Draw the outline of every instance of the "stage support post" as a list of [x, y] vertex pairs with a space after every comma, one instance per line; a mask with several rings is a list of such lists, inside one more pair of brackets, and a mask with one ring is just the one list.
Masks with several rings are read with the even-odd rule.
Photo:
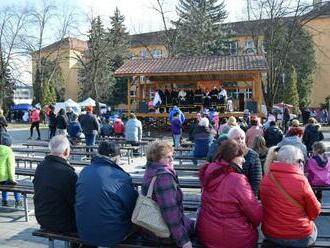
[[131, 111], [131, 99], [130, 95], [131, 87], [131, 80], [129, 77], [128, 82], [128, 86], [127, 95], [128, 93], [127, 98], [128, 100], [127, 105], [128, 111], [128, 115], [130, 115]]

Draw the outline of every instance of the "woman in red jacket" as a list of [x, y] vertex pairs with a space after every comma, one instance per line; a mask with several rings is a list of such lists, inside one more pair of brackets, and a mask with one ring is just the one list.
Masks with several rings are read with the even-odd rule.
[[244, 149], [234, 140], [227, 140], [221, 144], [215, 157], [215, 162], [203, 166], [200, 170], [200, 179], [202, 187], [202, 205], [197, 223], [197, 233], [200, 241], [204, 247], [213, 248], [245, 248], [254, 247], [258, 239], [258, 233], [257, 228], [262, 218], [262, 207], [258, 202], [245, 175], [242, 174], [242, 165], [244, 162]]
[[304, 157], [301, 150], [291, 145], [284, 145], [277, 151], [277, 149], [273, 150], [273, 153], [277, 153], [272, 157], [275, 162], [271, 163], [268, 173], [264, 177], [261, 184], [260, 193], [263, 209], [262, 230], [267, 240], [271, 242], [282, 246], [297, 247], [308, 247], [315, 242], [317, 235], [317, 230], [313, 221], [320, 215], [320, 204], [316, 198], [309, 183], [303, 172], [304, 161]]

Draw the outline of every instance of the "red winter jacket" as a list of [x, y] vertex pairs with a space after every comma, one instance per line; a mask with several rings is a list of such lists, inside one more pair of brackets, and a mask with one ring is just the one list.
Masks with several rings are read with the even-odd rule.
[[[302, 239], [313, 233], [313, 220], [317, 218], [320, 213], [320, 204], [313, 193], [312, 189], [303, 173], [303, 171], [296, 166], [278, 162], [271, 164], [269, 173], [263, 178], [260, 189], [260, 194], [263, 207], [263, 214], [262, 229], [264, 234], [273, 238], [288, 239]], [[295, 205], [279, 189], [270, 177], [270, 172], [284, 189], [290, 196], [304, 207], [303, 209]]]
[[[258, 202], [245, 175], [236, 172], [228, 166], [227, 162], [215, 162], [201, 167], [200, 174], [200, 179], [202, 186], [202, 205], [197, 223], [197, 233], [200, 240], [204, 247], [211, 248], [245, 248], [254, 247], [258, 239], [258, 233], [257, 228], [262, 218], [262, 207]], [[223, 169], [227, 170], [224, 173]]]
[[115, 134], [120, 135], [124, 133], [125, 129], [124, 123], [123, 123], [121, 119], [116, 119], [113, 125], [113, 129]]

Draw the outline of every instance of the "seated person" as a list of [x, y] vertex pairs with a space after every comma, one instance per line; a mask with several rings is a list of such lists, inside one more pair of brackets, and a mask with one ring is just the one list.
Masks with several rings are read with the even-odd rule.
[[52, 138], [49, 143], [50, 154], [45, 157], [45, 158], [37, 167], [33, 181], [34, 187], [34, 197], [35, 215], [38, 222], [42, 229], [46, 229], [48, 231], [64, 233], [69, 233], [76, 232], [76, 226], [74, 210], [75, 192], [75, 188], [77, 177], [75, 170], [68, 161], [68, 158], [70, 154], [70, 144], [65, 135], [57, 135]]
[[[15, 177], [15, 166], [16, 166], [14, 153], [11, 148], [4, 143], [0, 145], [0, 184], [16, 184]], [[17, 192], [14, 192], [15, 202], [15, 207], [22, 207], [21, 194]], [[8, 201], [8, 193], [4, 191], [2, 193], [2, 206], [6, 206], [7, 207], [9, 206]]]
[[76, 186], [76, 197], [75, 204], [76, 220], [78, 231], [80, 238], [90, 245], [99, 246], [104, 246], [108, 247], [119, 243], [126, 238], [132, 228], [131, 217], [136, 201], [138, 194], [133, 185], [131, 177], [118, 165], [120, 156], [120, 150], [118, 145], [112, 142], [105, 141], [101, 143], [98, 149], [98, 154], [93, 159], [91, 165], [86, 167], [81, 171]]
[[81, 137], [82, 133], [82, 129], [80, 124], [78, 120], [78, 116], [75, 114], [71, 116], [72, 120], [69, 124], [68, 127], [68, 133], [70, 138], [75, 139], [79, 139]]
[[267, 241], [271, 243], [276, 247], [309, 247], [315, 243], [317, 236], [317, 229], [314, 221], [319, 215], [322, 207], [316, 198], [312, 189], [308, 181], [303, 172], [304, 163], [304, 156], [300, 149], [291, 145], [285, 145], [277, 149], [271, 149], [272, 155], [267, 157], [273, 158], [269, 161], [269, 165], [264, 165], [267, 172], [263, 178], [260, 188], [260, 197], [263, 208], [262, 231]]
[[209, 126], [209, 122], [208, 118], [204, 117], [199, 121], [199, 122], [197, 127], [193, 130], [192, 137], [194, 145], [192, 153], [193, 157], [197, 158], [206, 157], [208, 152], [209, 147], [211, 144], [213, 140], [214, 136], [214, 134]]
[[105, 119], [103, 123], [102, 124], [101, 128], [100, 135], [104, 137], [108, 137], [112, 135], [113, 133], [113, 129], [109, 119]]
[[247, 179], [244, 175], [242, 169], [244, 161], [244, 148], [234, 140], [226, 140], [219, 147], [215, 156], [215, 162], [203, 166], [200, 170], [200, 179], [202, 187], [202, 202], [197, 224], [197, 233], [200, 241], [205, 247], [240, 248], [254, 248], [258, 238], [258, 227], [262, 218], [262, 206], [258, 201]]
[[124, 135], [125, 127], [123, 121], [119, 118], [117, 118], [114, 123], [113, 126], [113, 131], [116, 137], [117, 136], [122, 136]]

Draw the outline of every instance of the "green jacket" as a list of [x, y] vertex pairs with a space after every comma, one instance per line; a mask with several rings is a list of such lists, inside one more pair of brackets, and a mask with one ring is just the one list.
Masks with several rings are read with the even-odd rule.
[[11, 148], [3, 145], [0, 145], [0, 182], [11, 180], [9, 181], [15, 181], [15, 157], [13, 152]]

